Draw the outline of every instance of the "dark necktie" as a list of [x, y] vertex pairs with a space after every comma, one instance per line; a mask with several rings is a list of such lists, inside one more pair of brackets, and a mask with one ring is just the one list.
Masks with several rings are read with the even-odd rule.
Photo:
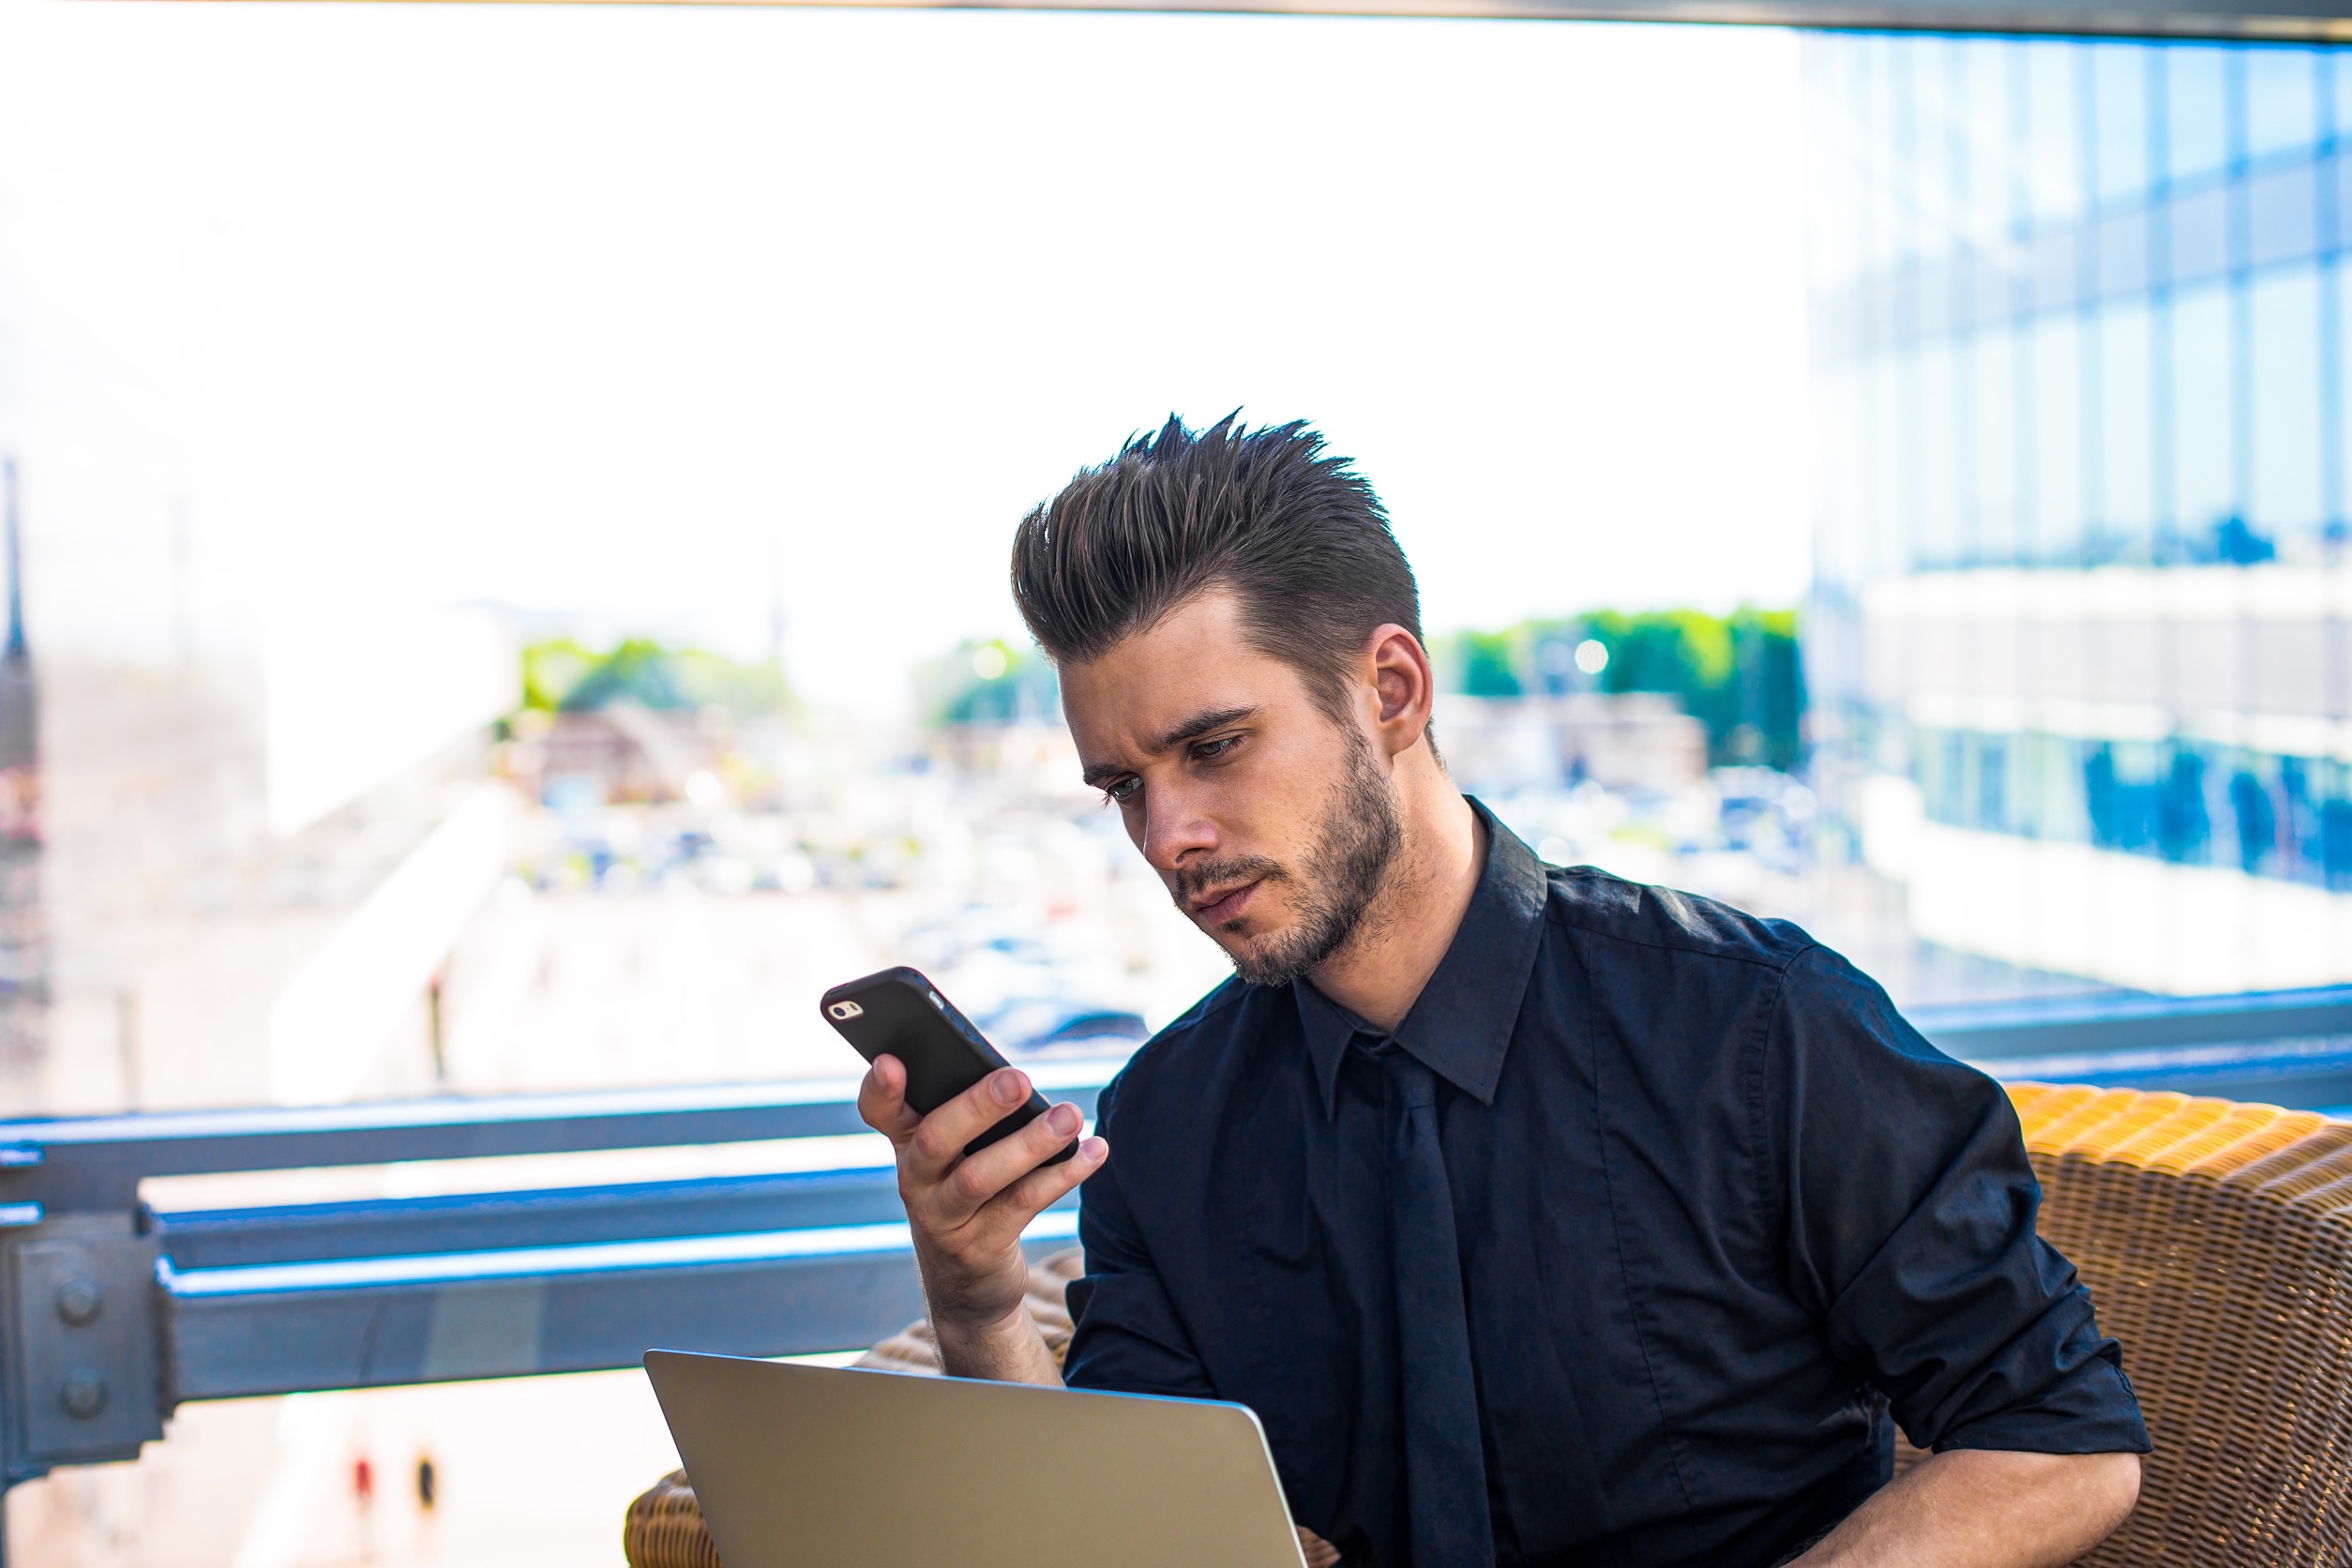
[[1450, 1185], [1439, 1138], [1435, 1077], [1418, 1061], [1391, 1043], [1371, 1052], [1386, 1072], [1390, 1108], [1390, 1222], [1402, 1362], [1403, 1415], [1412, 1568], [1492, 1568], [1495, 1560], [1477, 1395]]

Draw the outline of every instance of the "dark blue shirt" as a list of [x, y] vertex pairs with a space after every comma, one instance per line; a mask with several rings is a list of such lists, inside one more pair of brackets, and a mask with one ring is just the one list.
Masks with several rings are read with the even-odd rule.
[[[1771, 1565], [1826, 1530], [1890, 1476], [1892, 1420], [1920, 1446], [2073, 1453], [2147, 1450], [2148, 1439], [2114, 1341], [2102, 1336], [2073, 1268], [2034, 1233], [2039, 1194], [2012, 1107], [1997, 1083], [1930, 1048], [1871, 981], [1793, 926], [1590, 870], [1548, 868], [1480, 807], [1491, 842], [1485, 870], [1453, 946], [1393, 1039], [1438, 1077], [1440, 1138], [1456, 1225], [1499, 1561], [1517, 1565]], [[1398, 1364], [1416, 1349], [1397, 1340], [1379, 1073], [1362, 1048], [1382, 1038], [1304, 983], [1274, 988], [1225, 984], [1139, 1051], [1100, 1101], [1110, 1160], [1085, 1186], [1080, 1228], [1088, 1272], [1070, 1290], [1078, 1326], [1065, 1370], [1072, 1385], [1235, 1400], [1261, 1417], [1296, 1520], [1377, 1568], [1408, 1563]]]

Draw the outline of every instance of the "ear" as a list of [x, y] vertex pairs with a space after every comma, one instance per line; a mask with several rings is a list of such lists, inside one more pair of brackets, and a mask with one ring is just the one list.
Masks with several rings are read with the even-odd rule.
[[1419, 743], [1430, 722], [1434, 701], [1434, 678], [1426, 651], [1418, 638], [1403, 626], [1386, 623], [1374, 631], [1367, 641], [1366, 656], [1375, 704], [1372, 716], [1375, 733], [1385, 756], [1392, 759]]

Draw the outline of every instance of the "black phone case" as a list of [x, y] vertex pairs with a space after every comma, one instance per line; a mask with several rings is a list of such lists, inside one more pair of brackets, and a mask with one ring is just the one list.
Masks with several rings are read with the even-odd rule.
[[[1008, 1063], [920, 971], [900, 966], [836, 986], [825, 992], [819, 1004], [826, 1021], [869, 1062], [885, 1053], [896, 1056], [907, 1068], [907, 1101], [918, 1113], [927, 1114]], [[1044, 1097], [1033, 1090], [1028, 1100], [966, 1145], [964, 1153], [972, 1154], [1019, 1129], [1049, 1108]], [[1076, 1153], [1075, 1140], [1042, 1164], [1061, 1163]], [[839, 1016], [845, 1003], [856, 1007], [850, 1017]]]

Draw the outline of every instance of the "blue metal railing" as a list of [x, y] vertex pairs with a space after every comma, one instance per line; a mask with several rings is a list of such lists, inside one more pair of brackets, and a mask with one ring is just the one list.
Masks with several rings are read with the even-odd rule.
[[[854, 1115], [854, 1079], [0, 1123], [0, 1481], [10, 1485], [58, 1465], [133, 1456], [181, 1400], [626, 1366], [657, 1343], [766, 1356], [859, 1348], [922, 1312], [893, 1170], [877, 1168], [389, 1199], [158, 1213], [140, 1200], [140, 1183], [157, 1177], [834, 1137], [867, 1131]], [[1039, 1086], [1089, 1110], [1116, 1060], [1036, 1064]], [[1076, 1231], [1070, 1204], [1032, 1227], [1034, 1246], [1063, 1245]]]
[[2087, 996], [1913, 1009], [1910, 1018], [1938, 1048], [2004, 1078], [2141, 1087], [2324, 1109], [2352, 1107], [2352, 986], [2199, 997]]
[[[140, 1184], [150, 1177], [828, 1137], [859, 1132], [851, 1080], [0, 1123], [0, 1486], [68, 1464], [133, 1456], [179, 1401], [633, 1365], [656, 1343], [761, 1356], [853, 1349], [919, 1317], [922, 1306], [891, 1169], [871, 1168], [339, 1202], [157, 1212], [141, 1202]], [[1913, 1019], [1938, 1047], [2008, 1078], [2133, 1083], [2318, 1108], [2352, 1105], [2352, 988], [2204, 998], [2087, 997], [1915, 1010]], [[1116, 1060], [1037, 1064], [1040, 1087], [1089, 1108]], [[1067, 1244], [1077, 1220], [1068, 1204], [1041, 1217], [1030, 1239], [1038, 1249]]]

